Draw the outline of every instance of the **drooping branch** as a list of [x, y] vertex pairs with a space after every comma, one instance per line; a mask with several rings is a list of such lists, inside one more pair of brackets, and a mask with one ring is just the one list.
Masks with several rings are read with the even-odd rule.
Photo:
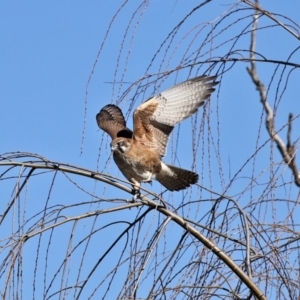
[[264, 15], [266, 16], [283, 28], [283, 29], [287, 31], [293, 36], [299, 40], [300, 40], [300, 35], [292, 30], [286, 25], [276, 18], [275, 17], [273, 14], [264, 9], [259, 5], [257, 1], [254, 3], [248, 0], [243, 0], [241, 1], [254, 8], [255, 8], [257, 12], [259, 12]]
[[[154, 209], [168, 218], [166, 222], [171, 220], [174, 222], [195, 238], [211, 251], [225, 264], [234, 272], [256, 297], [258, 300], [266, 300], [265, 296], [253, 281], [236, 263], [229, 255], [198, 230], [193, 225], [193, 223], [167, 208], [163, 200], [161, 204], [143, 195], [140, 198], [141, 202], [137, 202], [128, 204], [124, 207], [119, 207], [95, 211], [67, 218], [54, 224], [50, 224], [30, 233], [26, 234], [26, 237], [20, 240], [22, 244], [33, 237], [51, 229], [66, 223], [93, 216], [127, 208], [144, 205], [148, 206], [150, 210]], [[0, 163], [0, 167], [15, 167], [17, 166], [34, 170], [40, 169], [58, 171], [58, 172], [75, 174], [104, 182], [117, 188], [121, 189], [130, 193], [131, 189], [119, 183], [112, 179], [113, 177], [109, 176], [86, 169], [66, 164], [48, 161], [49, 160], [32, 155], [35, 159], [27, 162], [17, 161], [17, 159], [27, 155], [20, 153], [16, 153], [5, 160], [3, 155]], [[151, 194], [158, 200], [162, 200], [154, 194]], [[145, 261], [144, 266], [148, 261], [148, 256]], [[29, 176], [32, 176], [33, 171]]]
[[255, 57], [256, 43], [256, 33], [258, 21], [259, 13], [260, 12], [256, 11], [253, 16], [254, 19], [252, 28], [250, 50], [250, 66], [252, 67], [247, 67], [247, 70], [260, 95], [260, 100], [263, 106], [264, 110], [266, 114], [266, 128], [269, 134], [271, 139], [275, 142], [285, 162], [289, 167], [292, 171], [294, 176], [296, 185], [300, 188], [300, 174], [297, 167], [295, 157], [295, 152], [294, 147], [291, 143], [292, 116], [292, 114], [289, 115], [289, 124], [288, 131], [287, 146], [283, 141], [275, 129], [274, 122], [274, 113], [272, 108], [267, 100], [267, 94], [265, 86], [259, 78], [258, 73], [256, 67]]

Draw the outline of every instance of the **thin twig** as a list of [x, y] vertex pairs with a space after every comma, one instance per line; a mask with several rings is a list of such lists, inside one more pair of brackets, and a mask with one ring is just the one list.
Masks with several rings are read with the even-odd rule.
[[134, 295], [136, 292], [142, 276], [146, 266], [153, 252], [157, 245], [157, 244], [167, 225], [171, 220], [171, 219], [169, 216], [164, 222], [162, 226], [158, 232], [157, 236], [156, 236], [153, 244], [147, 254], [147, 256], [140, 270], [139, 275], [133, 290], [132, 294]]
[[265, 15], [279, 25], [288, 32], [299, 40], [300, 40], [300, 36], [299, 33], [296, 33], [293, 31], [287, 26], [276, 18], [275, 18], [273, 14], [269, 12], [264, 9], [257, 3], [255, 3], [255, 4], [248, 0], [242, 0], [242, 2], [243, 2], [254, 8], [258, 13], [258, 11], [263, 14]]
[[273, 110], [267, 100], [267, 94], [266, 89], [264, 85], [260, 80], [257, 72], [255, 59], [256, 41], [256, 31], [259, 14], [257, 10], [253, 17], [254, 19], [251, 36], [250, 53], [250, 63], [251, 67], [247, 67], [247, 70], [260, 95], [260, 99], [266, 113], [266, 127], [271, 139], [275, 142], [286, 164], [289, 166], [293, 173], [295, 180], [295, 184], [300, 188], [300, 174], [296, 164], [294, 147], [291, 145], [290, 136], [291, 136], [292, 116], [289, 116], [288, 142], [287, 147], [281, 138], [278, 134], [275, 129], [274, 122], [274, 115]]

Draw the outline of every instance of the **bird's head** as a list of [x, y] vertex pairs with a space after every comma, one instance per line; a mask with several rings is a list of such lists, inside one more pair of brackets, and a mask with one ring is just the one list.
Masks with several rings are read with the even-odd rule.
[[112, 151], [116, 151], [121, 153], [125, 153], [126, 152], [130, 149], [131, 145], [130, 139], [124, 138], [122, 137], [114, 139], [111, 143], [111, 149]]

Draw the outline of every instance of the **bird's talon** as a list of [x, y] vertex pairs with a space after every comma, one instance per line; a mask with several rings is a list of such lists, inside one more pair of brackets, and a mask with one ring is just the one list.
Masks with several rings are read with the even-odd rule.
[[139, 199], [141, 195], [139, 190], [133, 189], [132, 192], [133, 196], [132, 201], [133, 202], [137, 201], [138, 197]]

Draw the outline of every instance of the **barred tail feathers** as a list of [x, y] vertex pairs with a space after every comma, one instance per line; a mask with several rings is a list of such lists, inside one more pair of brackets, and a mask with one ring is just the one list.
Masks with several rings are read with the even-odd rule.
[[172, 165], [169, 165], [162, 162], [162, 167], [161, 171], [157, 174], [156, 175], [156, 179], [165, 187], [169, 190], [172, 191], [179, 191], [184, 189], [188, 187], [192, 184], [193, 184], [197, 183], [198, 179], [198, 174], [191, 171], [179, 168]]

